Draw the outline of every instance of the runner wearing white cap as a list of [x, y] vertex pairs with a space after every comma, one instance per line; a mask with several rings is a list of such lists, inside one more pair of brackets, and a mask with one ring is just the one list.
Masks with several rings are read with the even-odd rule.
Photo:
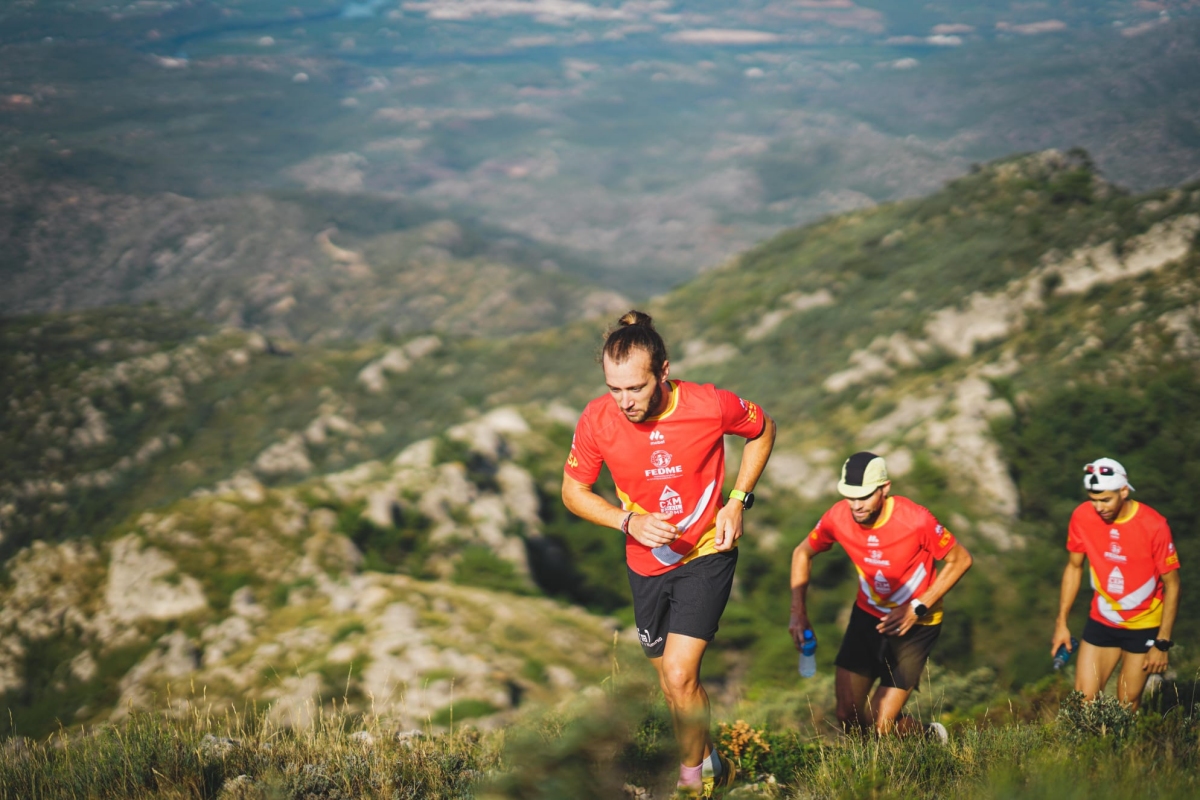
[[1068, 617], [1082, 582], [1084, 558], [1088, 560], [1091, 584], [1095, 592], [1079, 649], [1074, 687], [1090, 700], [1103, 689], [1120, 661], [1121, 669], [1117, 683], [1117, 699], [1136, 708], [1149, 675], [1166, 671], [1180, 593], [1179, 562], [1166, 519], [1149, 506], [1129, 498], [1133, 490], [1123, 466], [1112, 458], [1100, 458], [1084, 466], [1084, 486], [1089, 499], [1074, 510], [1070, 520], [1067, 547], [1069, 558], [1061, 583], [1060, 606], [1051, 645], [1052, 655], [1062, 646], [1072, 649]]

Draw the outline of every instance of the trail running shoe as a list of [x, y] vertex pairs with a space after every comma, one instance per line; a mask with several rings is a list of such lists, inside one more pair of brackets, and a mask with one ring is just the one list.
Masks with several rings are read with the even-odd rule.
[[714, 798], [724, 793], [724, 790], [730, 787], [736, 778], [737, 771], [732, 762], [714, 750], [721, 765], [721, 772], [720, 776], [706, 775], [702, 777], [703, 792], [700, 796], [704, 798]]
[[948, 732], [945, 726], [939, 722], [935, 722], [925, 725], [925, 733], [927, 738], [942, 744], [948, 743]]

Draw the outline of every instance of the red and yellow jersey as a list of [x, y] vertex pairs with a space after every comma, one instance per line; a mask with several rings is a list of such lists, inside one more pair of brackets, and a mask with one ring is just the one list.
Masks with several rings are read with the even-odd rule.
[[598, 478], [602, 461], [609, 467], [623, 508], [640, 514], [660, 512], [669, 515], [669, 521], [682, 532], [679, 538], [670, 544], [651, 549], [626, 535], [627, 564], [634, 572], [646, 576], [658, 575], [700, 556], [715, 553], [715, 515], [723, 504], [724, 460], [723, 436], [729, 433], [752, 439], [763, 431], [763, 412], [755, 405], [715, 386], [670, 380], [672, 390], [665, 411], [640, 423], [630, 423], [610, 396], [600, 397], [589, 403], [578, 422], [565, 470], [567, 476], [590, 486]]
[[1163, 588], [1161, 574], [1180, 568], [1167, 520], [1152, 508], [1136, 501], [1129, 501], [1113, 524], [1106, 524], [1088, 501], [1076, 508], [1070, 519], [1067, 546], [1069, 552], [1086, 554], [1092, 586], [1095, 591], [1090, 614], [1093, 620], [1108, 626], [1127, 629], [1155, 628], [1161, 625]]
[[[822, 516], [809, 536], [809, 542], [816, 552], [828, 551], [835, 542], [842, 545], [854, 565], [859, 577], [858, 607], [877, 618], [882, 618], [893, 609], [916, 599], [936, 578], [935, 559], [942, 559], [957, 544], [954, 535], [940, 524], [931, 512], [905, 497], [888, 497], [878, 518], [871, 527], [864, 527], [854, 520], [848, 501], [840, 501]], [[924, 625], [941, 624], [942, 606], [940, 599], [918, 623]]]

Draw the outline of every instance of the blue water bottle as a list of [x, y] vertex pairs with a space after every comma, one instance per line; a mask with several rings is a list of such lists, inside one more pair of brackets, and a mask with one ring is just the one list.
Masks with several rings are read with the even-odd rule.
[[1069, 661], [1072, 653], [1078, 648], [1079, 642], [1075, 637], [1071, 637], [1071, 642], [1070, 651], [1065, 644], [1060, 646], [1053, 658], [1053, 669], [1056, 671], [1061, 670]]
[[808, 678], [814, 676], [816, 672], [816, 665], [815, 652], [817, 648], [817, 642], [811, 629], [804, 630], [803, 641], [801, 648], [801, 653], [799, 659], [799, 673], [801, 677]]

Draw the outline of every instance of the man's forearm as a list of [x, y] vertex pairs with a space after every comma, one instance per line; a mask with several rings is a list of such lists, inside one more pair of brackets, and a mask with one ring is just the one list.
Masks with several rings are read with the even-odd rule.
[[957, 583], [970, 567], [974, 561], [968, 551], [960, 545], [956, 545], [948, 554], [933, 583], [918, 597], [925, 606], [934, 606]]
[[580, 485], [573, 487], [564, 484], [562, 495], [564, 504], [570, 512], [587, 521], [604, 527], [620, 529], [628, 512], [612, 504], [594, 492], [591, 488]]
[[806, 596], [811, 570], [811, 557], [805, 550], [805, 545], [803, 542], [793, 553], [790, 579], [792, 600], [791, 601], [791, 614], [801, 616], [806, 616]]
[[742, 458], [734, 488], [746, 492], [752, 491], [760, 478], [772, 451], [776, 433], [776, 427], [772, 418], [764, 415], [764, 427], [759, 436], [746, 442], [743, 452]]
[[1066, 625], [1070, 612], [1078, 593], [1082, 580], [1082, 567], [1072, 564], [1068, 564], [1064, 571], [1060, 591], [1060, 605], [1056, 622]]
[[1158, 638], [1170, 640], [1180, 601], [1181, 586], [1177, 570], [1163, 576], [1164, 589], [1162, 621], [1159, 630]]

